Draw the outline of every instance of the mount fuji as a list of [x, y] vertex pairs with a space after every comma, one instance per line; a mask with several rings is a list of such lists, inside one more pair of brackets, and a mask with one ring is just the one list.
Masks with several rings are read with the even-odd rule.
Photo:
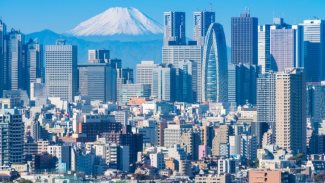
[[141, 41], [150, 40], [154, 40], [162, 37], [162, 26], [157, 22], [144, 14], [137, 9], [133, 8], [113, 7], [115, 8], [110, 8], [103, 12], [91, 18], [82, 22], [72, 29], [67, 32], [67, 35], [70, 35], [82, 38], [88, 40], [95, 40], [97, 39], [102, 41], [103, 39], [124, 41], [143, 40]]

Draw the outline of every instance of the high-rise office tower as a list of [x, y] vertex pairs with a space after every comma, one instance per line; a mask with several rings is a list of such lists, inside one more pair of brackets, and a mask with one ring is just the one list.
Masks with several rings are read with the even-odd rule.
[[109, 61], [110, 57], [110, 51], [108, 50], [88, 50], [88, 63], [107, 63]]
[[267, 72], [267, 73], [262, 74], [261, 73], [257, 79], [257, 113], [258, 131], [258, 135], [257, 139], [260, 144], [261, 142], [261, 138], [263, 137], [263, 133], [267, 131], [267, 126], [272, 129], [272, 140], [274, 139], [275, 131], [275, 117], [276, 111], [275, 113], [276, 107], [276, 77], [275, 73], [271, 72]]
[[[283, 72], [286, 68], [297, 67], [301, 67], [303, 62], [303, 54], [304, 50], [303, 43], [303, 27], [298, 25], [289, 25], [284, 23], [282, 18], [276, 18], [274, 22], [276, 22], [270, 28], [270, 45], [271, 67], [273, 71]], [[280, 20], [280, 24], [276, 24], [278, 19]]]
[[242, 64], [230, 64], [229, 67], [228, 71], [229, 77], [229, 84], [228, 89], [229, 101], [232, 105], [236, 104], [237, 105], [243, 105], [247, 103], [248, 102], [255, 105], [256, 103], [256, 81], [259, 71], [259, 67], [254, 65]]
[[58, 40], [56, 45], [47, 45], [45, 48], [46, 72], [46, 91], [48, 97], [60, 97], [62, 100], [73, 101], [73, 97], [75, 96], [78, 89], [78, 81], [77, 58], [77, 46], [70, 45], [66, 45], [64, 40]]
[[201, 85], [202, 92], [202, 101], [217, 102], [228, 102], [228, 94], [227, 92], [228, 86], [227, 65], [228, 67], [227, 57], [227, 53], [226, 42], [224, 33], [222, 25], [217, 23], [212, 23], [209, 28], [205, 40], [203, 52], [202, 73], [202, 87]]
[[16, 109], [2, 109], [0, 112], [0, 136], [2, 143], [0, 143], [0, 165], [2, 166], [7, 165], [14, 163], [23, 163], [25, 159], [24, 158], [24, 124], [22, 120], [22, 116], [18, 110]]
[[304, 28], [304, 45], [305, 49], [304, 56], [305, 56], [304, 65], [305, 73], [307, 82], [318, 82], [324, 80], [325, 80], [325, 21], [323, 20], [315, 19], [317, 20], [305, 20], [303, 24]]
[[141, 61], [141, 63], [136, 65], [136, 83], [139, 84], [148, 84], [152, 85], [152, 75], [153, 69], [157, 68], [158, 65], [153, 62], [155, 61]]
[[323, 80], [322, 82], [312, 83], [308, 83], [307, 86], [307, 115], [310, 119], [313, 127], [316, 129], [320, 126], [320, 124], [325, 118], [325, 83]]
[[196, 41], [198, 45], [203, 45], [206, 34], [207, 33], [210, 26], [210, 24], [214, 23], [215, 21], [215, 12], [209, 11], [200, 11], [198, 12], [194, 12], [193, 17], [194, 24], [193, 37], [195, 41]]
[[25, 83], [23, 82], [26, 65], [23, 53], [24, 35], [20, 32], [13, 29], [8, 33], [7, 48], [7, 60], [6, 69], [5, 69], [7, 73], [7, 89], [11, 90], [26, 89], [24, 86]]
[[43, 52], [42, 45], [33, 40], [29, 40], [29, 41], [26, 45], [26, 70], [27, 71], [25, 76], [24, 76], [27, 89], [28, 93], [30, 92], [30, 85], [31, 83], [35, 83], [37, 78], [45, 79], [42, 77], [44, 76], [43, 71]]
[[194, 102], [194, 98], [195, 92], [193, 89], [192, 85], [193, 79], [193, 73], [197, 71], [197, 65], [194, 61], [188, 60], [184, 60], [184, 61], [179, 63], [179, 67], [175, 68], [176, 72], [175, 93], [176, 97], [175, 100], [181, 102], [185, 102], [192, 103]]
[[303, 69], [299, 68], [287, 68], [284, 72], [280, 72], [276, 74], [276, 144], [280, 147], [291, 150], [295, 153], [306, 152], [306, 88], [304, 76]]
[[134, 80], [133, 69], [129, 68], [123, 68], [122, 71], [123, 84], [130, 83], [134, 83]]
[[262, 66], [261, 67], [261, 73], [263, 73], [267, 72], [271, 70], [271, 66], [270, 47], [270, 25], [262, 25], [258, 26], [258, 65]]
[[0, 96], [2, 96], [2, 93], [5, 88], [5, 79], [6, 81], [5, 74], [5, 62], [6, 56], [5, 58], [6, 44], [6, 40], [5, 42], [6, 36], [6, 24], [0, 20]]
[[242, 13], [241, 13], [240, 17], [232, 17], [231, 20], [231, 49], [232, 55], [231, 53], [232, 63], [235, 64], [240, 64], [238, 63], [247, 64], [252, 64], [257, 65], [258, 61], [258, 19], [255, 17], [251, 17], [249, 12], [250, 11], [246, 10]]
[[192, 76], [192, 88], [194, 92], [193, 99], [193, 100], [198, 102], [201, 101], [201, 71], [202, 53], [203, 51], [202, 46], [196, 45], [176, 45], [172, 46], [164, 46], [162, 49], [162, 60], [163, 64], [172, 64], [175, 68], [179, 68], [181, 63], [185, 60], [190, 60], [194, 62], [195, 62], [196, 67], [196, 71], [193, 71]]
[[174, 69], [170, 66], [163, 65], [158, 67], [154, 69], [153, 68], [152, 75], [151, 95], [151, 96], [159, 101], [174, 101], [175, 96], [174, 93], [173, 83], [175, 79]]
[[171, 11], [167, 12], [164, 12], [164, 45], [185, 45], [186, 43], [185, 23], [185, 12], [176, 12]]
[[117, 76], [116, 69], [112, 68], [108, 63], [96, 63], [92, 64], [86, 64], [80, 65], [78, 66], [79, 74], [79, 92], [81, 96], [86, 96], [90, 97], [91, 100], [99, 100], [105, 102], [115, 102], [117, 94], [116, 93], [116, 86]]

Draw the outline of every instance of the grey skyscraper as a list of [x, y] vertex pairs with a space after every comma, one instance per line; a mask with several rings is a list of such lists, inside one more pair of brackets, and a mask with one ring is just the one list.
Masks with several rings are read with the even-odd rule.
[[108, 50], [88, 50], [88, 63], [107, 63], [109, 61], [110, 57], [110, 51]]
[[254, 65], [240, 64], [236, 64], [238, 65], [230, 64], [229, 67], [228, 71], [229, 77], [229, 81], [228, 94], [230, 98], [229, 102], [233, 104], [239, 105], [243, 105], [247, 102], [251, 103], [252, 104], [256, 104], [256, 81], [259, 71], [259, 67]]
[[275, 117], [276, 111], [275, 113], [276, 107], [276, 77], [275, 73], [271, 72], [268, 72], [264, 74], [260, 74], [257, 80], [257, 120], [259, 128], [259, 133], [257, 138], [258, 142], [261, 142], [261, 138], [264, 132], [268, 130], [267, 128], [264, 128], [268, 125], [272, 130], [272, 134], [274, 138], [275, 132]]
[[13, 29], [9, 32], [8, 36], [7, 47], [7, 58], [5, 71], [7, 74], [7, 83], [6, 81], [7, 86], [6, 88], [10, 90], [26, 89], [24, 86], [23, 77], [24, 79], [24, 71], [26, 67], [25, 61], [23, 53], [24, 35], [18, 31], [17, 31]]
[[276, 144], [280, 147], [291, 150], [295, 153], [306, 152], [306, 91], [306, 87], [303, 70], [300, 68], [287, 68], [284, 72], [280, 72], [276, 74]]
[[[43, 59], [43, 48], [40, 44], [33, 40], [29, 40], [29, 41], [26, 45], [26, 52], [25, 50], [26, 56], [26, 75], [24, 76], [25, 80], [26, 87], [28, 94], [30, 90], [30, 83], [35, 83], [37, 78], [41, 78], [44, 79], [43, 76], [44, 76]], [[44, 81], [45, 80], [41, 81], [44, 82]]]
[[304, 28], [304, 44], [305, 50], [304, 54], [305, 54], [304, 66], [306, 77], [306, 81], [309, 82], [318, 82], [324, 80], [325, 80], [325, 21], [316, 19], [317, 20], [305, 20], [303, 24]]
[[157, 68], [153, 69], [152, 74], [152, 81], [151, 92], [151, 96], [159, 101], [173, 101], [175, 95], [173, 95], [173, 87], [172, 82], [174, 82], [175, 78], [173, 72], [174, 69], [169, 66], [158, 66]]
[[5, 62], [6, 56], [5, 58], [6, 44], [6, 40], [5, 42], [6, 36], [6, 24], [0, 20], [0, 96], [2, 96], [2, 93], [5, 87], [5, 79], [6, 81], [5, 75]]
[[312, 121], [312, 125], [316, 130], [320, 125], [320, 124], [325, 118], [325, 83], [323, 80], [322, 82], [314, 83], [309, 83], [307, 87], [307, 116], [310, 117], [311, 123]]
[[0, 137], [2, 142], [0, 145], [0, 165], [2, 166], [7, 165], [14, 163], [23, 163], [24, 161], [24, 124], [22, 121], [22, 116], [18, 110], [14, 109], [2, 109], [0, 112]]
[[202, 87], [201, 85], [202, 93], [202, 101], [217, 102], [228, 102], [228, 94], [227, 92], [228, 86], [227, 65], [228, 67], [227, 57], [227, 53], [226, 42], [224, 33], [222, 25], [217, 23], [212, 23], [209, 28], [207, 34], [205, 38], [203, 53], [202, 72]]
[[197, 66], [196, 62], [189, 60], [185, 60], [182, 62], [180, 62], [178, 68], [176, 68], [176, 81], [175, 85], [176, 101], [183, 102], [193, 103], [194, 102], [194, 96], [196, 93], [193, 89], [192, 82], [193, 84], [193, 76], [194, 72], [197, 72]]
[[303, 27], [298, 25], [290, 25], [283, 23], [283, 18], [276, 18], [280, 20], [280, 24], [275, 24], [271, 26], [270, 35], [270, 46], [271, 66], [272, 70], [281, 72], [285, 70], [285, 68], [297, 67], [301, 67], [301, 63], [303, 63], [303, 54], [304, 50], [303, 43]]
[[80, 65], [78, 66], [79, 74], [79, 92], [81, 96], [86, 96], [90, 97], [91, 100], [99, 100], [105, 102], [115, 102], [117, 96], [116, 91], [117, 93], [116, 86], [117, 76], [116, 69], [112, 68], [108, 63], [95, 63], [93, 64], [88, 64]]
[[201, 73], [202, 53], [203, 51], [202, 46], [196, 45], [179, 45], [175, 46], [164, 46], [162, 49], [162, 56], [163, 64], [172, 64], [175, 68], [179, 68], [180, 63], [181, 63], [185, 60], [190, 60], [194, 62], [196, 66], [196, 70], [193, 71], [192, 76], [192, 88], [195, 93], [194, 92], [193, 100], [198, 102], [201, 101]]
[[258, 65], [262, 66], [261, 67], [261, 73], [263, 73], [267, 72], [271, 70], [271, 66], [270, 47], [270, 25], [262, 25], [258, 26]]
[[185, 22], [185, 12], [176, 12], [171, 11], [167, 12], [164, 12], [164, 45], [182, 45], [186, 44]]
[[75, 96], [78, 89], [78, 81], [77, 58], [77, 46], [70, 45], [66, 45], [64, 40], [58, 40], [56, 45], [47, 45], [45, 48], [46, 72], [46, 91], [48, 97], [59, 97], [63, 100], [73, 101], [73, 97]]
[[194, 24], [193, 37], [196, 42], [197, 40], [197, 44], [199, 45], [203, 45], [206, 34], [210, 25], [210, 24], [215, 22], [215, 12], [209, 11], [202, 11], [198, 12], [194, 12], [193, 17]]
[[231, 53], [232, 63], [235, 64], [240, 64], [238, 63], [247, 64], [252, 64], [257, 65], [258, 61], [258, 19], [254, 17], [250, 17], [250, 13], [246, 10], [239, 16], [241, 17], [232, 17], [231, 22], [231, 49], [232, 55]]
[[141, 63], [136, 65], [136, 83], [139, 84], [152, 84], [152, 73], [153, 69], [157, 68], [158, 65], [153, 62], [155, 61], [141, 61]]

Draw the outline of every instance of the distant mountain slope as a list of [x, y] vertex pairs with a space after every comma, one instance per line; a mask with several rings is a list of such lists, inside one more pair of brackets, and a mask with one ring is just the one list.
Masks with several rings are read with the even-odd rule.
[[111, 41], [107, 40], [103, 41], [88, 41], [77, 37], [66, 35], [56, 33], [50, 30], [45, 30], [33, 33], [26, 35], [27, 40], [31, 38], [33, 39], [37, 38], [41, 44], [46, 45], [55, 44], [57, 39], [65, 39], [68, 44], [78, 45], [78, 63], [87, 63], [87, 49], [109, 49], [111, 52], [111, 58], [118, 58], [122, 59], [123, 67], [130, 67], [134, 68], [136, 64], [140, 62], [140, 60], [153, 60], [157, 63], [161, 63], [161, 54], [162, 40], [143, 41], [129, 42]]
[[161, 26], [157, 22], [145, 15], [136, 8], [130, 8], [114, 7], [107, 10], [81, 23], [74, 28], [68, 32], [75, 36], [101, 36], [124, 35], [136, 35], [157, 34], [161, 34], [162, 30]]

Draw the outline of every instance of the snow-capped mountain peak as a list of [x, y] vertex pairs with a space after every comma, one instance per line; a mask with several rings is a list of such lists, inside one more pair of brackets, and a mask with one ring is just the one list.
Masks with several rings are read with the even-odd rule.
[[77, 36], [102, 36], [125, 35], [135, 35], [158, 34], [162, 34], [162, 29], [161, 25], [135, 8], [113, 7], [115, 8], [110, 8], [103, 12], [81, 23], [67, 33]]

